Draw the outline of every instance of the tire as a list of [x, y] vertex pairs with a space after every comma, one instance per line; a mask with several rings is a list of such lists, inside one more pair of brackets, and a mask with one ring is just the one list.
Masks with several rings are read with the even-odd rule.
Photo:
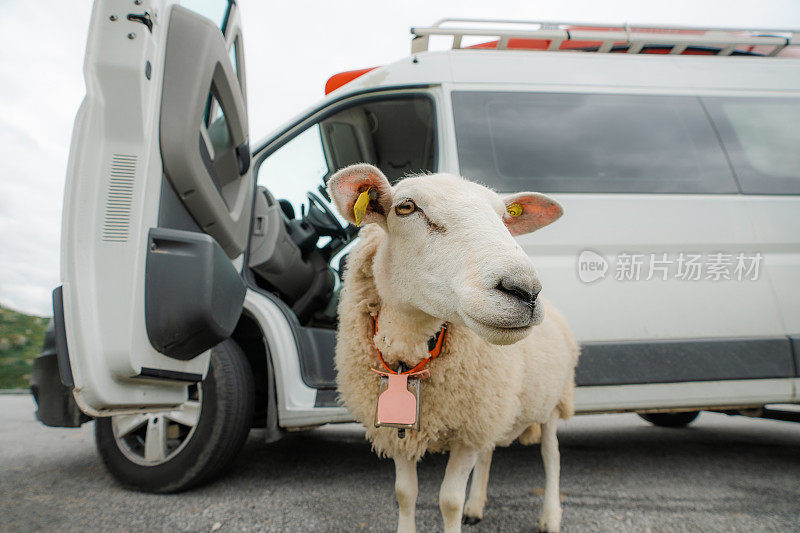
[[701, 411], [686, 411], [688, 412], [666, 413], [639, 413], [638, 416], [656, 426], [662, 427], [677, 428], [686, 427], [696, 419], [699, 415]]
[[107, 469], [120, 484], [129, 489], [158, 493], [173, 493], [183, 491], [211, 481], [221, 474], [232, 461], [243, 445], [248, 435], [253, 415], [254, 387], [252, 372], [244, 354], [237, 344], [229, 339], [212, 349], [210, 368], [207, 377], [201, 384], [189, 386], [189, 400], [176, 411], [97, 418], [95, 424], [95, 439], [97, 448]]

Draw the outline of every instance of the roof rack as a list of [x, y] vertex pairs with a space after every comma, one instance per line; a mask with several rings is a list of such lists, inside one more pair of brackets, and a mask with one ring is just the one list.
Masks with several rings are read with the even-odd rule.
[[671, 47], [670, 54], [681, 54], [689, 47], [704, 47], [719, 48], [715, 55], [727, 56], [743, 46], [747, 52], [756, 47], [763, 47], [763, 55], [774, 56], [788, 46], [800, 46], [800, 30], [755, 30], [751, 28], [706, 28], [686, 27], [632, 26], [626, 23], [618, 26], [592, 25], [561, 22], [448, 18], [437, 21], [433, 26], [411, 28], [412, 38], [411, 54], [428, 51], [430, 36], [452, 36], [452, 49], [461, 49], [464, 37], [494, 37], [498, 39], [495, 49], [509, 49], [509, 39], [529, 39], [549, 42], [546, 49], [550, 51], [571, 49], [575, 51], [575, 46], [561, 46], [569, 41], [591, 42], [600, 54], [614, 51], [615, 46], [627, 47], [627, 53], [640, 53], [647, 46]]

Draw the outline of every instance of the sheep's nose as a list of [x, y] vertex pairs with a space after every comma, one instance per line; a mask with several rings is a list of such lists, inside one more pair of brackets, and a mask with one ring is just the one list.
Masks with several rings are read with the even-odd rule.
[[509, 278], [504, 278], [499, 281], [496, 289], [508, 295], [518, 299], [532, 307], [534, 306], [538, 295], [541, 289], [538, 283], [529, 285], [525, 283], [521, 283], [517, 280]]

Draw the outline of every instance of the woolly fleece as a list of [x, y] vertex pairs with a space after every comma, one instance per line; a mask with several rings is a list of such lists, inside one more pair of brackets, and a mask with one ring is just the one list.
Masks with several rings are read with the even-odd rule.
[[[540, 423], [548, 421], [556, 408], [563, 419], [573, 415], [574, 369], [578, 362], [579, 348], [564, 317], [541, 296], [538, 301], [544, 310], [544, 320], [523, 340], [508, 346], [491, 345], [465, 326], [450, 325], [440, 356], [428, 365], [432, 376], [421, 383], [421, 431], [408, 430], [404, 439], [398, 438], [396, 428], [374, 426], [379, 377], [369, 369], [382, 367], [375, 348], [391, 341], [379, 333], [374, 337], [373, 322], [382, 305], [373, 272], [376, 250], [385, 243], [385, 232], [377, 223], [362, 228], [360, 241], [349, 254], [339, 304], [339, 327], [335, 358], [338, 387], [342, 402], [366, 428], [366, 435], [378, 455], [418, 461], [426, 452], [446, 451], [456, 442], [477, 449], [489, 449], [510, 444], [517, 438], [526, 445], [538, 441]], [[416, 355], [408, 360], [418, 361], [425, 353]]]

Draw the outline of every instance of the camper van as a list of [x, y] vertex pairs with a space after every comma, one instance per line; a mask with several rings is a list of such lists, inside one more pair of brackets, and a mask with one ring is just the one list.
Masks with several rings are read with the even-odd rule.
[[85, 59], [86, 95], [75, 121], [67, 173], [62, 225], [61, 284], [53, 293], [54, 324], [31, 380], [41, 422], [49, 426], [76, 427], [93, 419], [98, 450], [110, 472], [126, 487], [172, 493], [209, 481], [226, 468], [254, 426], [271, 442], [289, 431], [354, 420], [338, 402], [333, 361], [341, 274], [359, 231], [336, 214], [324, 185], [335, 170], [360, 161], [378, 166], [393, 182], [411, 174], [445, 172], [462, 175], [501, 192], [532, 190], [552, 194], [565, 208], [566, 216], [556, 224], [517, 240], [533, 259], [546, 294], [568, 318], [582, 346], [575, 401], [577, 413], [637, 412], [656, 425], [683, 426], [704, 410], [792, 419], [793, 413], [768, 406], [800, 402], [800, 68], [797, 30], [581, 26], [569, 23], [450, 20], [412, 29], [411, 54], [385, 66], [336, 74], [327, 83], [324, 98], [266, 137], [248, 127], [248, 95], [240, 10], [234, 1], [205, 2], [199, 12], [169, 0], [96, 0], [93, 10]]

